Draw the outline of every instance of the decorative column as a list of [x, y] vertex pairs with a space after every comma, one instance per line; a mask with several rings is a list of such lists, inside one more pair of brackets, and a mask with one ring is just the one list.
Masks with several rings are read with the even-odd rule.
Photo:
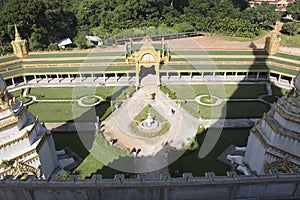
[[116, 72], [115, 75], [115, 81], [118, 82], [118, 77]]
[[14, 85], [15, 87], [15, 82], [13, 77], [11, 79], [13, 87]]
[[278, 81], [279, 82], [281, 82], [281, 74], [279, 74]]
[[160, 71], [159, 67], [160, 69], [160, 65], [158, 62], [156, 65], [155, 63], [155, 68], [157, 79], [157, 85], [158, 85], [162, 84], [160, 82]]
[[139, 85], [139, 75], [140, 69], [139, 62], [136, 62], [136, 82], [135, 87], [136, 85], [136, 91], [138, 89]]

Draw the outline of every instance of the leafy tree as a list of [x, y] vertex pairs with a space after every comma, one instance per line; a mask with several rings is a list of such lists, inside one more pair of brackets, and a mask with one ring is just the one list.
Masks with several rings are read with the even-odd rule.
[[291, 37], [291, 35], [295, 35], [297, 32], [300, 26], [297, 22], [288, 22], [284, 24], [283, 23], [282, 30], [280, 30], [284, 33], [286, 33], [290, 35]]
[[29, 49], [32, 51], [38, 51], [43, 50], [44, 46], [41, 43], [41, 41], [43, 37], [41, 34], [34, 32], [33, 32], [30, 37], [29, 42]]
[[88, 47], [87, 40], [85, 36], [88, 35], [84, 32], [79, 32], [75, 38], [74, 39], [74, 44], [80, 49], [86, 49]]
[[190, 24], [186, 22], [182, 22], [182, 23], [175, 24], [173, 27], [173, 29], [177, 31], [178, 32], [185, 32], [194, 31], [194, 27]]
[[255, 7], [255, 12], [257, 15], [257, 20], [265, 25], [274, 25], [276, 21], [280, 19], [281, 15], [279, 12], [275, 11], [276, 5], [270, 4], [268, 3], [270, 2], [262, 2], [261, 4], [257, 4]]
[[58, 43], [50, 43], [47, 48], [49, 51], [54, 51], [59, 50], [58, 45]]
[[287, 9], [287, 13], [292, 14], [292, 17], [296, 19], [300, 20], [300, 0], [297, 0], [293, 3], [288, 4]]

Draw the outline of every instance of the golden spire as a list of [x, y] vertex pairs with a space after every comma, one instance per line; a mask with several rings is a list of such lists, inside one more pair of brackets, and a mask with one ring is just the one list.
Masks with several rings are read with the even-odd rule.
[[16, 24], [14, 22], [15, 34], [15, 39], [16, 41], [20, 41], [22, 39], [18, 31]]

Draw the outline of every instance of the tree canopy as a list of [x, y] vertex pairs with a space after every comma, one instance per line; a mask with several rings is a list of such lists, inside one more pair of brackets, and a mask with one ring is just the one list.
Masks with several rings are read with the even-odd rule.
[[[88, 47], [83, 36], [90, 34], [99, 36], [101, 38], [110, 37], [123, 31], [134, 28], [145, 30], [149, 27], [162, 27], [172, 29], [175, 31], [193, 31], [197, 30], [201, 31], [225, 34], [226, 35], [248, 37], [254, 37], [259, 34], [259, 28], [258, 23], [274, 23], [278, 17], [274, 12], [274, 8], [265, 4], [259, 5], [255, 8], [249, 8], [247, 0], [137, 0], [30, 0], [0, 0], [0, 35], [1, 41], [0, 45], [4, 46], [9, 44], [14, 37], [14, 32], [13, 25], [15, 22], [22, 37], [28, 40], [32, 51], [38, 50], [53, 49], [55, 44], [61, 39], [68, 37], [72, 39], [77, 47], [82, 48]], [[256, 14], [257, 20], [253, 19]]]

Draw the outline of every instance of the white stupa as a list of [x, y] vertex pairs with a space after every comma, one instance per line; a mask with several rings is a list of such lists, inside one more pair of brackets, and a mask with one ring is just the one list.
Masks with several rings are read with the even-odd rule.
[[46, 178], [50, 176], [58, 165], [58, 163], [52, 136], [49, 131], [38, 122], [37, 118], [30, 114], [20, 101], [16, 100], [8, 91], [4, 80], [0, 77], [0, 164], [1, 162], [0, 171], [0, 178], [2, 178], [6, 175], [13, 175], [14, 178], [24, 178], [28, 175], [34, 175], [38, 178]]
[[276, 169], [280, 172], [284, 172], [288, 173], [293, 168], [300, 168], [300, 72], [296, 78], [294, 87], [276, 102], [269, 111], [265, 114], [261, 120], [257, 121], [256, 125], [251, 130], [244, 159], [244, 163], [250, 170], [254, 170], [259, 174], [268, 174], [272, 169]]

